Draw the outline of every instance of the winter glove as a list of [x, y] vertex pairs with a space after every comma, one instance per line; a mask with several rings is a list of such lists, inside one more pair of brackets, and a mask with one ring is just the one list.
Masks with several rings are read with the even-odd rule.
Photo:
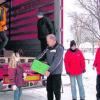
[[87, 72], [85, 71], [87, 70], [83, 70], [83, 73]]
[[71, 75], [69, 74], [71, 73], [67, 72], [68, 75]]

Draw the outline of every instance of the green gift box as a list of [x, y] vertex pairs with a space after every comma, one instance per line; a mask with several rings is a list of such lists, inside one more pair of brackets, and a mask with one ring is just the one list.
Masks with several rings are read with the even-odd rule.
[[44, 75], [47, 70], [49, 69], [49, 65], [46, 64], [41, 62], [42, 61], [36, 60], [34, 60], [32, 64], [31, 69], [32, 70], [40, 74]]

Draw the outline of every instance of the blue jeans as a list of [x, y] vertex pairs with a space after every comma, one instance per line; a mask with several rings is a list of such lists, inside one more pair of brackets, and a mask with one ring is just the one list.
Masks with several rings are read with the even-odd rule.
[[21, 87], [17, 87], [17, 88], [14, 92], [14, 100], [20, 100], [20, 99], [22, 92], [22, 88]]
[[2, 89], [3, 83], [1, 81], [0, 84], [0, 92]]
[[2, 41], [0, 44], [0, 50], [4, 50], [2, 49], [6, 47], [4, 46], [6, 46], [8, 42], [8, 38], [5, 32], [0, 32], [0, 38]]
[[79, 90], [80, 98], [81, 99], [85, 99], [85, 93], [82, 79], [82, 75], [77, 75], [79, 76], [70, 76], [71, 85], [72, 97], [73, 99], [77, 99], [77, 95], [76, 82], [77, 80]]

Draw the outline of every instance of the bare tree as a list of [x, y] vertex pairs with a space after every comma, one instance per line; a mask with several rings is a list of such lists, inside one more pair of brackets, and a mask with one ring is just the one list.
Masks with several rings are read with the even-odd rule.
[[73, 25], [72, 23], [71, 29], [74, 34], [75, 34], [76, 40], [78, 44], [78, 45], [83, 42], [87, 42], [85, 41], [90, 42], [94, 41], [93, 40], [94, 34], [93, 36], [94, 32], [93, 30], [92, 32], [89, 26], [91, 25], [92, 27], [94, 23], [93, 22], [93, 21], [90, 16], [86, 14], [81, 14], [73, 13], [69, 16], [72, 18]]
[[80, 45], [82, 43], [86, 42], [90, 42], [92, 44], [93, 48], [93, 55], [94, 53], [94, 44], [97, 40], [95, 32], [96, 31], [92, 29], [96, 29], [97, 27], [96, 28], [97, 24], [92, 17], [88, 14], [82, 14], [84, 13], [77, 14], [76, 12], [71, 14], [70, 15], [70, 16], [72, 20], [73, 23], [71, 27], [72, 32], [75, 34], [76, 40], [78, 45]]
[[79, 19], [78, 21], [78, 17], [77, 13], [73, 13], [70, 17], [72, 18], [73, 24], [71, 27], [71, 30], [74, 34], [75, 35], [77, 44], [80, 45], [81, 41], [81, 38], [82, 28], [80, 27], [82, 23], [80, 23]]
[[93, 24], [92, 25], [84, 22], [84, 23], [87, 27], [95, 36], [97, 38], [100, 40], [100, 0], [77, 0], [81, 7], [85, 9], [91, 18], [91, 20]]

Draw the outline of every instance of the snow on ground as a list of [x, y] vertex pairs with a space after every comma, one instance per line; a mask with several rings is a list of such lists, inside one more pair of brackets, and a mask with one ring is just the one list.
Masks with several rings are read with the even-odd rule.
[[[86, 62], [87, 64], [87, 71], [83, 76], [84, 84], [86, 95], [86, 100], [96, 100], [95, 94], [96, 96], [96, 91], [95, 87], [97, 86], [95, 86], [96, 82], [96, 71], [92, 70], [92, 65], [93, 61], [89, 62], [91, 63]], [[46, 95], [46, 89], [44, 88], [38, 88], [36, 89], [32, 88], [34, 89], [30, 88], [32, 89], [27, 89], [23, 91], [22, 99], [20, 100], [47, 100]], [[71, 98], [71, 94], [70, 83], [69, 76], [64, 76], [62, 77], [63, 83], [64, 94], [63, 92], [62, 95], [62, 99], [60, 100], [72, 100]], [[7, 100], [5, 99], [9, 100], [13, 100], [13, 92], [7, 92], [3, 93], [0, 93], [0, 100]], [[78, 97], [79, 99], [79, 94]]]
[[[86, 60], [86, 72], [87, 73], [83, 74], [84, 87], [85, 87], [86, 100], [96, 100], [96, 95], [95, 97], [96, 93], [96, 71], [92, 69], [93, 62], [94, 56], [90, 53], [86, 53], [84, 54], [86, 59], [90, 59], [88, 60]], [[46, 89], [45, 87], [43, 88], [36, 88], [38, 89], [34, 88], [23, 90], [23, 92], [22, 99], [20, 100], [47, 100], [46, 95]], [[64, 73], [66, 73], [64, 69], [63, 74], [66, 76], [62, 76], [63, 90], [64, 93], [62, 93], [62, 99], [60, 100], [72, 100], [71, 96], [71, 92], [70, 83], [69, 76]], [[7, 92], [3, 93], [0, 93], [0, 100], [7, 100], [5, 99], [9, 100], [13, 100], [13, 92]], [[79, 98], [79, 91], [78, 93], [78, 100]]]

